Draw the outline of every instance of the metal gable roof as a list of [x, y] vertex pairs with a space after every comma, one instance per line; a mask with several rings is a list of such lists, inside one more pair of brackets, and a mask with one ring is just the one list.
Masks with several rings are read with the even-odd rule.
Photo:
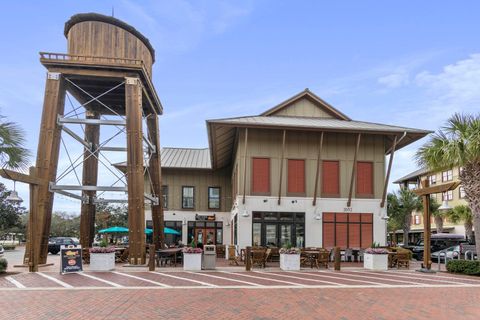
[[208, 148], [197, 149], [193, 148], [178, 148], [166, 147], [161, 149], [161, 164], [162, 168], [173, 168], [196, 169], [211, 169], [210, 153]]

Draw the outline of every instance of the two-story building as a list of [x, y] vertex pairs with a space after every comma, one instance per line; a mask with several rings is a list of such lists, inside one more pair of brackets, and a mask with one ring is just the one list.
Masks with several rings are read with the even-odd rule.
[[[257, 116], [207, 120], [209, 149], [199, 149], [163, 148], [162, 153], [163, 204], [165, 209], [165, 225], [180, 231], [183, 235], [166, 240], [189, 242], [194, 238], [199, 242], [237, 245], [242, 248], [249, 245], [278, 246], [289, 244], [300, 247], [313, 246], [353, 248], [369, 247], [374, 241], [384, 245], [386, 238], [386, 212], [385, 197], [388, 180], [385, 175], [389, 170], [385, 156], [425, 136], [430, 131], [353, 120], [306, 89], [302, 92]], [[146, 212], [148, 226], [151, 216]]]

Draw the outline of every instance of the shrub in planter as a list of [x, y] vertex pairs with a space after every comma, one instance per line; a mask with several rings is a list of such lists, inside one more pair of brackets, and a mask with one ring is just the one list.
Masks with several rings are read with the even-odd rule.
[[285, 271], [294, 270], [300, 270], [300, 255], [301, 251], [299, 248], [291, 247], [285, 247], [287, 248], [282, 248], [279, 250], [280, 258], [280, 268]]
[[462, 273], [467, 275], [471, 275], [480, 276], [480, 261], [460, 260], [449, 260], [446, 267], [448, 272], [455, 273]]
[[5, 250], [15, 250], [16, 246], [12, 244], [4, 244], [2, 245], [4, 249]]
[[5, 258], [0, 258], [0, 273], [5, 273], [7, 269], [8, 263], [7, 259]]
[[93, 247], [89, 249], [90, 255], [90, 270], [95, 271], [107, 271], [115, 269], [115, 247]]

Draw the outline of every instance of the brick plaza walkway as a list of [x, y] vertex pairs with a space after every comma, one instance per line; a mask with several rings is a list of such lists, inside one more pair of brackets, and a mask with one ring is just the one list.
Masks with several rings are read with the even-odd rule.
[[443, 273], [431, 274], [422, 274], [411, 271], [372, 272], [363, 270], [328, 271], [270, 272], [205, 272], [193, 273], [181, 271], [169, 272], [86, 272], [82, 274], [61, 275], [54, 272], [43, 272], [34, 274], [22, 273], [0, 279], [0, 297], [2, 304], [0, 319], [160, 319], [339, 319], [478, 319], [480, 315], [480, 279]]

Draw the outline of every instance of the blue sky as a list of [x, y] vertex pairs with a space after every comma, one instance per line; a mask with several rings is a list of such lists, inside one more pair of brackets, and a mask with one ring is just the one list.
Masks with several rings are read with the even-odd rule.
[[[160, 121], [162, 146], [193, 147], [208, 147], [205, 119], [258, 114], [304, 89], [308, 88], [353, 119], [437, 130], [454, 111], [478, 112], [480, 108], [480, 44], [478, 40], [480, 3], [476, 1], [448, 2], [428, 1], [260, 1], [20, 1], [1, 2], [0, 27], [3, 36], [0, 45], [0, 113], [19, 124], [26, 130], [29, 149], [36, 153], [46, 71], [38, 61], [38, 51], [66, 52], [66, 40], [63, 35], [64, 24], [74, 13], [95, 12], [110, 15], [114, 6], [114, 16], [132, 25], [148, 37], [156, 50], [156, 61], [153, 71], [154, 83], [166, 111]], [[397, 152], [392, 174], [393, 180], [417, 168], [411, 157], [422, 141]], [[59, 197], [55, 201], [55, 210], [79, 212], [79, 203]], [[17, 185], [20, 195], [28, 200], [27, 186]], [[78, 146], [71, 149], [72, 156], [79, 155], [82, 149]], [[67, 164], [66, 154], [62, 152], [61, 166]], [[1, 180], [12, 189], [13, 183]]]

